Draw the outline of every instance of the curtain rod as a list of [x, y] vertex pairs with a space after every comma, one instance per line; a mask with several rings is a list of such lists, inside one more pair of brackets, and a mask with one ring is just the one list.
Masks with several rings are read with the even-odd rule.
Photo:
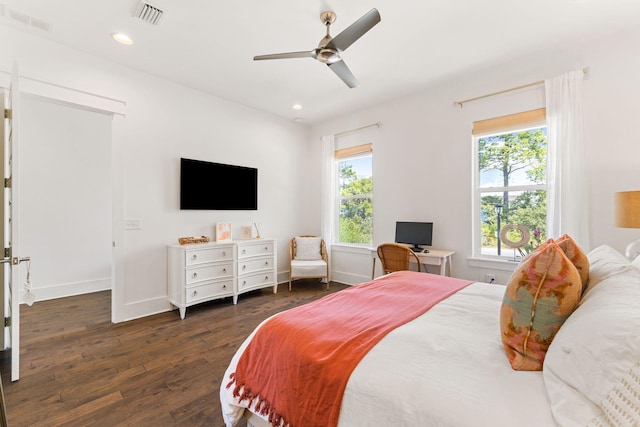
[[366, 129], [374, 126], [379, 128], [381, 125], [380, 121], [372, 124], [367, 125], [354, 129], [341, 132], [334, 134], [334, 137], [344, 136], [344, 135]]
[[[468, 99], [461, 101], [454, 101], [454, 105], [459, 106], [461, 109], [465, 103], [467, 103], [478, 100], [491, 97], [502, 94], [522, 89], [539, 85], [544, 84], [544, 80], [543, 80], [511, 88], [496, 92]], [[584, 74], [588, 74], [590, 70], [589, 66], [582, 69]]]

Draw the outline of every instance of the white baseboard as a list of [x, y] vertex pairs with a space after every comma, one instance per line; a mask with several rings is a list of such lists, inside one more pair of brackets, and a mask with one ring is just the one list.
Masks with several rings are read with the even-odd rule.
[[277, 282], [279, 285], [284, 284], [286, 283], [287, 287], [288, 285], [290, 275], [288, 270], [284, 272], [278, 272], [277, 275]]
[[[91, 281], [78, 282], [38, 288], [33, 286], [32, 291], [36, 297], [36, 302], [107, 290], [111, 290], [111, 278], [104, 278]], [[169, 311], [173, 308], [165, 296], [146, 300], [129, 303], [125, 304], [122, 310], [113, 321], [120, 322], [131, 320]], [[332, 272], [331, 280], [340, 283], [351, 285], [355, 285], [369, 280], [369, 277], [340, 272]], [[280, 288], [284, 288], [288, 287], [289, 271], [277, 273], [277, 280]]]
[[[331, 281], [349, 285], [356, 285], [370, 280], [370, 278], [366, 276], [358, 275], [349, 273], [332, 271], [330, 274], [330, 279]], [[288, 286], [289, 276], [289, 271], [287, 271], [282, 273], [278, 273], [278, 280], [279, 286], [282, 285]]]
[[[174, 308], [168, 301], [166, 295], [165, 297], [161, 297], [128, 303], [124, 305], [122, 312], [117, 315], [120, 318], [112, 319], [113, 322], [117, 323], [136, 319], [172, 310]], [[181, 318], [176, 314], [177, 319]]]
[[[331, 281], [334, 282], [341, 283], [345, 285], [358, 285], [363, 282], [367, 282], [372, 279], [366, 276], [365, 276], [337, 271], [331, 271]], [[278, 273], [278, 289], [280, 289], [280, 286], [289, 286], [289, 272], [285, 271], [284, 273]]]
[[[109, 290], [111, 289], [111, 279], [110, 277], [104, 278], [87, 281], [60, 284], [44, 287], [36, 287], [37, 285], [33, 286], [32, 292], [35, 296], [35, 301], [42, 301], [78, 295]], [[24, 303], [21, 297], [21, 303]]]
[[371, 280], [370, 277], [346, 272], [333, 271], [331, 274], [331, 281], [333, 281], [349, 285], [357, 285]]

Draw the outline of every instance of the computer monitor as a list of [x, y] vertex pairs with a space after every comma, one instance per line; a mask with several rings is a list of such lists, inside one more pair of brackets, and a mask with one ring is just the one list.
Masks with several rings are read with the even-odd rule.
[[[415, 252], [421, 252], [424, 250], [419, 245], [428, 246], [432, 246], [432, 240], [433, 222], [396, 222], [395, 242], [400, 243], [414, 245], [410, 248]], [[424, 251], [429, 252], [426, 249]]]

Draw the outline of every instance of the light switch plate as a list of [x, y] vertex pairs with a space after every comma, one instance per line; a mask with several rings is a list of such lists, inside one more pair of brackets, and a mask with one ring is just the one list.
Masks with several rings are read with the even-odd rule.
[[125, 227], [124, 225], [125, 230], [141, 230], [141, 220], [139, 219], [125, 219]]

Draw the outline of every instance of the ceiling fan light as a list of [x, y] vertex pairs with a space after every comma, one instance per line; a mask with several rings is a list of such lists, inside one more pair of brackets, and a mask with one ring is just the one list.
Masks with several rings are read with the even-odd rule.
[[337, 51], [336, 51], [332, 49], [320, 49], [318, 53], [317, 54], [317, 58], [320, 62], [328, 64], [331, 64], [340, 60], [341, 60], [340, 56], [338, 55]]

